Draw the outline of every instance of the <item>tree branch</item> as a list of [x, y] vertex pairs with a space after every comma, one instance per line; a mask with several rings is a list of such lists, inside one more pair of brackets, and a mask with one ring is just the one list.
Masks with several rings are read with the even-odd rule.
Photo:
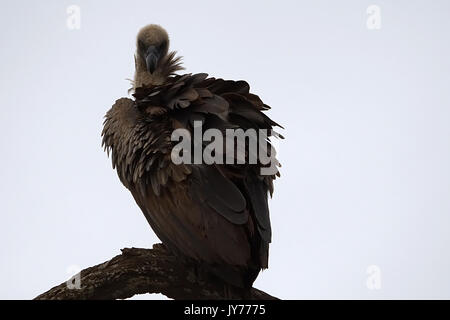
[[[80, 274], [80, 288], [76, 289], [65, 282], [36, 297], [35, 300], [59, 299], [74, 299], [78, 300], [95, 299], [126, 299], [136, 294], [153, 293], [161, 293], [170, 298], [186, 300], [191, 299], [243, 299], [242, 292], [236, 289], [226, 289], [225, 283], [218, 279], [209, 277], [206, 281], [197, 276], [195, 268], [184, 265], [175, 257], [168, 252], [162, 244], [155, 244], [152, 249], [124, 248], [121, 254], [104, 263], [82, 270]], [[250, 294], [246, 299], [257, 300], [271, 300], [276, 298], [258, 289], [252, 288]]]

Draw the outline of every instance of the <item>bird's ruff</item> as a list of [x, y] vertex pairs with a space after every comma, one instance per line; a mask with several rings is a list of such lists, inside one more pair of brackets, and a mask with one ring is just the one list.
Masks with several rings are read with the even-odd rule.
[[165, 56], [157, 70], [154, 74], [150, 74], [144, 67], [139, 65], [135, 55], [136, 72], [134, 80], [131, 80], [132, 87], [128, 91], [129, 95], [135, 92], [136, 88], [141, 87], [150, 87], [156, 85], [160, 85], [164, 83], [170, 76], [174, 76], [177, 72], [185, 69], [182, 65], [182, 57], [175, 55], [178, 53], [175, 51], [171, 51]]

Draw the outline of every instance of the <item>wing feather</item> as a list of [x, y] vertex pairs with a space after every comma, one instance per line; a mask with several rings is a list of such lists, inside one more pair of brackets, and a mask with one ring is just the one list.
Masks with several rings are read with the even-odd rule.
[[156, 234], [166, 245], [190, 258], [207, 263], [215, 270], [219, 270], [230, 282], [246, 286], [252, 283], [261, 268], [267, 268], [268, 246], [271, 240], [271, 229], [267, 195], [273, 191], [273, 181], [278, 173], [271, 176], [260, 176], [261, 164], [229, 165], [202, 165], [186, 164], [176, 165], [170, 161], [170, 152], [174, 144], [170, 140], [170, 133], [175, 128], [181, 127], [193, 132], [193, 120], [201, 120], [205, 129], [214, 128], [224, 132], [229, 128], [254, 129], [268, 129], [267, 141], [271, 135], [283, 137], [270, 131], [279, 125], [262, 112], [270, 108], [262, 102], [257, 95], [250, 93], [250, 87], [247, 82], [208, 78], [206, 74], [188, 74], [169, 78], [167, 82], [159, 86], [135, 88], [134, 100], [121, 101], [120, 104], [126, 104], [127, 113], [120, 125], [111, 120], [111, 115], [105, 122], [104, 143], [112, 153], [113, 164], [117, 169], [122, 181], [130, 190]]

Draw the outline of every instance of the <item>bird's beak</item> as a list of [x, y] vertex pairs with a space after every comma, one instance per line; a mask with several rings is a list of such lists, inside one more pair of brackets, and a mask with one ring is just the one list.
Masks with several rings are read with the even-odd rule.
[[159, 51], [157, 47], [153, 46], [149, 46], [145, 54], [145, 58], [147, 70], [151, 73], [153, 73], [155, 70], [157, 66], [159, 58]]

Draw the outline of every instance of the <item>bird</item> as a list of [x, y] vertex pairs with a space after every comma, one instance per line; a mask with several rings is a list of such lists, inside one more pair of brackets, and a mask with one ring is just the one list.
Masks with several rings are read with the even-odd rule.
[[[136, 37], [135, 72], [131, 90], [132, 98], [124, 97], [117, 100], [105, 116], [102, 133], [102, 145], [108, 154], [121, 182], [131, 193], [152, 229], [167, 249], [182, 260], [195, 265], [232, 287], [247, 290], [251, 288], [260, 271], [268, 268], [269, 250], [272, 234], [269, 212], [268, 199], [273, 193], [273, 182], [280, 174], [277, 168], [281, 166], [276, 159], [276, 170], [271, 174], [260, 174], [264, 166], [258, 157], [257, 163], [174, 163], [171, 157], [177, 143], [171, 137], [175, 129], [182, 129], [193, 133], [195, 121], [199, 121], [204, 129], [215, 129], [222, 133], [229, 129], [256, 130], [267, 130], [266, 142], [275, 155], [270, 137], [284, 138], [281, 134], [275, 133], [274, 127], [283, 127], [270, 119], [264, 112], [270, 109], [256, 94], [251, 93], [249, 84], [243, 80], [226, 80], [209, 76], [204, 73], [179, 74], [183, 69], [181, 57], [174, 51], [169, 51], [169, 37], [167, 31], [159, 25], [151, 24], [141, 28]], [[244, 152], [244, 158], [248, 158], [250, 153]]]

